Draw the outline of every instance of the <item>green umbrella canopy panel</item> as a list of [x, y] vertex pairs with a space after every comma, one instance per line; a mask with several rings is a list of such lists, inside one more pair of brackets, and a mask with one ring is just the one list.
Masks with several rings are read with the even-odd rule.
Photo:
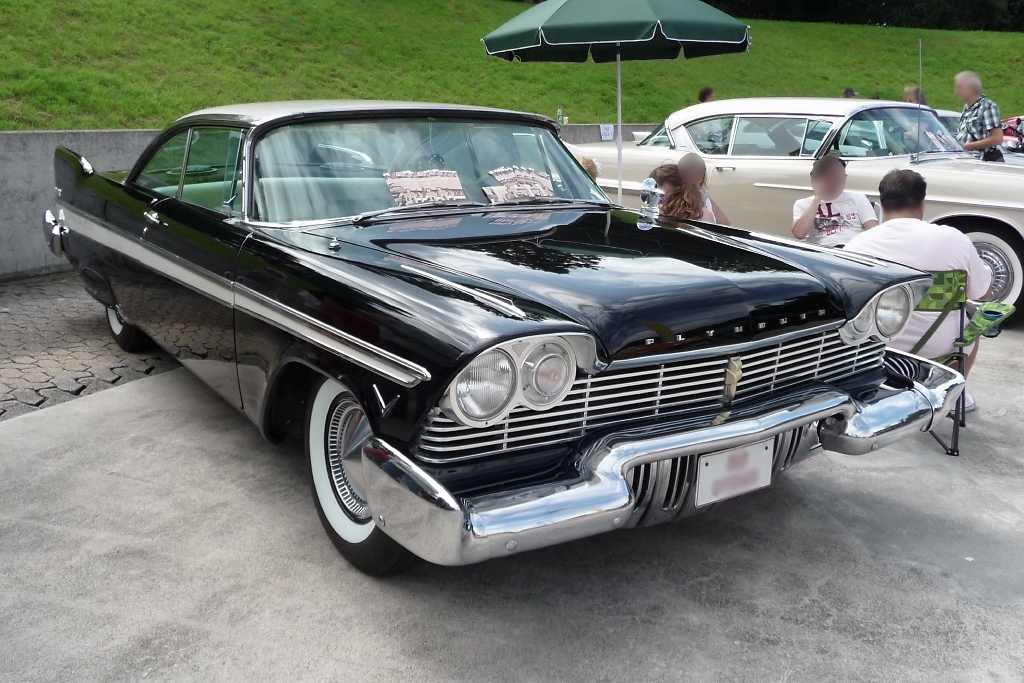
[[747, 51], [750, 43], [749, 27], [744, 23], [698, 0], [548, 0], [525, 11], [485, 37], [483, 41], [488, 54], [508, 60], [562, 62], [585, 62], [589, 55], [596, 62], [615, 62], [617, 55], [622, 61], [678, 58], [681, 52], [687, 58]]

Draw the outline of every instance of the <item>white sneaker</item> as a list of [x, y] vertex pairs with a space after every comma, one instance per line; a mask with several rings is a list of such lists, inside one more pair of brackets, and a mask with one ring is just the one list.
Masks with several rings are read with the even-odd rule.
[[[974, 413], [974, 410], [979, 406], [974, 401], [974, 397], [966, 391], [964, 393], [964, 413]], [[951, 420], [956, 413], [956, 409], [953, 409], [945, 416]]]

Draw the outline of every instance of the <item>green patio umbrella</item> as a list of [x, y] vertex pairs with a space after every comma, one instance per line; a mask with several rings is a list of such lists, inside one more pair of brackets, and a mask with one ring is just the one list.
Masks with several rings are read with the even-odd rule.
[[615, 61], [617, 66], [617, 99], [618, 203], [622, 202], [621, 60], [676, 59], [681, 52], [688, 58], [747, 51], [750, 43], [749, 27], [742, 22], [698, 0], [548, 0], [527, 10], [483, 38], [487, 54], [511, 61], [585, 62], [589, 56], [598, 63]]

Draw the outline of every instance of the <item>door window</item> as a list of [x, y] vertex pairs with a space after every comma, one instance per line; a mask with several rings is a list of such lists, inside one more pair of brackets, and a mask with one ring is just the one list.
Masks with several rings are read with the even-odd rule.
[[710, 119], [687, 125], [686, 129], [698, 150], [704, 154], [723, 155], [728, 153], [734, 119], [729, 117]]
[[227, 214], [235, 213], [240, 205], [241, 186], [240, 177], [240, 153], [243, 134], [239, 129], [198, 127], [193, 129], [188, 154], [181, 194], [181, 201]]
[[162, 145], [154, 154], [147, 163], [136, 180], [136, 184], [166, 196], [175, 196], [180, 184], [185, 159], [185, 155], [188, 138], [188, 130], [180, 132]]
[[731, 155], [738, 156], [796, 157], [800, 155], [807, 126], [807, 118], [750, 117], [738, 119], [736, 135]]
[[833, 122], [828, 120], [810, 120], [808, 123], [801, 151], [801, 156], [814, 156], [817, 151], [823, 142], [824, 138], [832, 127]]

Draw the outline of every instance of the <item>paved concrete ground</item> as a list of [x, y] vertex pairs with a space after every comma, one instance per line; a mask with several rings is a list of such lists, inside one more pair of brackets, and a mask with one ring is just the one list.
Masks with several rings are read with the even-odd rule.
[[0, 421], [105, 389], [111, 386], [180, 367], [161, 351], [138, 355], [128, 354], [118, 348], [108, 332], [103, 307], [85, 292], [76, 273], [67, 273], [0, 283]]
[[926, 435], [899, 448], [859, 458], [821, 455], [797, 466], [770, 487], [682, 524], [607, 535], [465, 568], [422, 567], [393, 580], [375, 580], [356, 573], [336, 553], [319, 528], [300, 457], [263, 442], [251, 425], [182, 369], [0, 423], [0, 681], [610, 681], [852, 681], [1003, 682], [1024, 680], [1024, 430], [1020, 350], [1024, 333], [1012, 330], [985, 348], [973, 380], [980, 408], [964, 438], [964, 458], [942, 456]]

